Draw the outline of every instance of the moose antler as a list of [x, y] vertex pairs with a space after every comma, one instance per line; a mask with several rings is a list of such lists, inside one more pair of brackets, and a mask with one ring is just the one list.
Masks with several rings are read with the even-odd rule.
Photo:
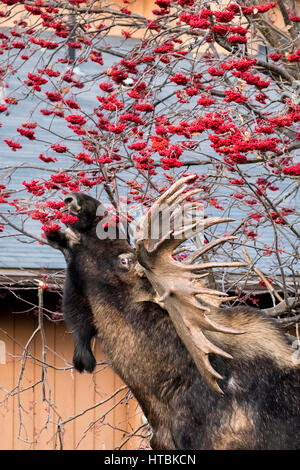
[[[155, 301], [166, 309], [175, 327], [178, 334], [191, 355], [199, 371], [210, 386], [219, 393], [223, 393], [216, 380], [223, 378], [210, 364], [208, 354], [215, 353], [227, 358], [233, 357], [208, 340], [203, 331], [207, 330], [224, 333], [241, 334], [245, 331], [236, 330], [220, 325], [209, 318], [207, 314], [229, 299], [227, 294], [205, 287], [205, 282], [201, 279], [209, 274], [203, 270], [215, 267], [236, 267], [245, 266], [245, 263], [235, 262], [210, 262], [202, 264], [191, 264], [199, 257], [212, 248], [236, 237], [225, 237], [212, 242], [198, 250], [188, 257], [184, 263], [176, 261], [172, 256], [174, 250], [185, 241], [199, 231], [199, 224], [204, 229], [213, 225], [234, 220], [227, 218], [211, 218], [198, 220], [194, 217], [188, 219], [187, 214], [191, 210], [195, 212], [201, 206], [194, 202], [180, 206], [187, 198], [201, 191], [200, 189], [188, 190], [185, 184], [193, 179], [193, 174], [177, 181], [158, 199], [138, 224], [135, 239], [138, 261], [143, 266], [146, 275], [157, 295]], [[164, 228], [167, 223], [168, 227]]]

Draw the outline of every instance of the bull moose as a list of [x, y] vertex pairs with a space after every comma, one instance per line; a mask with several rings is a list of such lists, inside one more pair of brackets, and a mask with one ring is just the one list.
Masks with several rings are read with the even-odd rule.
[[[261, 311], [247, 306], [221, 307], [227, 298], [225, 294], [209, 288], [206, 283], [207, 270], [224, 266], [235, 267], [243, 265], [236, 262], [221, 263], [213, 261], [194, 264], [197, 260], [217, 246], [234, 237], [224, 237], [207, 243], [179, 263], [172, 254], [186, 238], [182, 230], [182, 236], [175, 236], [174, 226], [166, 235], [155, 239], [149, 237], [149, 225], [158, 223], [161, 205], [170, 207], [170, 218], [175, 217], [177, 209], [187, 204], [193, 209], [193, 203], [185, 201], [197, 191], [186, 187], [193, 177], [185, 177], [173, 184], [154, 204], [138, 224], [134, 249], [126, 239], [99, 239], [97, 232], [99, 201], [83, 193], [66, 194], [64, 210], [78, 218], [77, 222], [64, 231], [48, 232], [47, 238], [50, 245], [63, 252], [68, 264], [63, 296], [63, 312], [66, 323], [72, 330], [75, 342], [74, 365], [77, 370], [92, 372], [96, 364], [91, 348], [91, 338], [96, 335], [109, 364], [130, 388], [140, 405], [152, 429], [151, 448], [160, 450], [215, 449], [296, 449], [300, 447], [299, 391], [300, 379], [299, 366], [293, 362], [293, 350], [284, 333], [275, 322]], [[204, 228], [230, 219], [208, 218], [204, 220]]]

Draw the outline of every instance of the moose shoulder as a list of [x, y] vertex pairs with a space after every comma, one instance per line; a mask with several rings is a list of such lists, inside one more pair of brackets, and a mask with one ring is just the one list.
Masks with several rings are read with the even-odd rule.
[[[299, 392], [300, 378], [299, 367], [292, 362], [293, 352], [284, 335], [274, 322], [255, 309], [240, 307], [224, 309], [220, 307], [221, 294], [206, 288], [200, 272], [206, 267], [199, 264], [195, 269], [189, 264], [177, 272], [179, 286], [174, 273], [175, 266], [168, 259], [176, 243], [164, 240], [152, 246], [144, 237], [145, 220], [141, 223], [135, 251], [126, 240], [100, 240], [96, 234], [98, 201], [86, 195], [74, 193], [65, 198], [65, 207], [69, 213], [78, 217], [78, 221], [64, 232], [48, 233], [48, 242], [64, 253], [67, 263], [67, 272], [63, 300], [63, 316], [73, 332], [75, 342], [74, 365], [79, 370], [92, 371], [96, 364], [90, 346], [91, 337], [97, 335], [109, 363], [131, 389], [140, 404], [153, 432], [151, 443], [152, 449], [299, 449]], [[164, 202], [178, 205], [182, 200], [182, 181], [164, 196]], [[136, 268], [142, 264], [144, 275]], [[153, 215], [158, 207], [154, 204]]]

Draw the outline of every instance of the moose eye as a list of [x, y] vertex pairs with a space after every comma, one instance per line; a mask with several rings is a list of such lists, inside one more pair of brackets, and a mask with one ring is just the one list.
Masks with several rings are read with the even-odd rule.
[[129, 270], [134, 257], [132, 253], [123, 253], [125, 254], [120, 254], [118, 257], [118, 263], [122, 270]]

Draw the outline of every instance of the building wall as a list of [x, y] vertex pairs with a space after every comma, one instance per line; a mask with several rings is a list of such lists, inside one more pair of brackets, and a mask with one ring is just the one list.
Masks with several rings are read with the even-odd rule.
[[[73, 340], [62, 322], [56, 323], [45, 320], [45, 340], [48, 347], [46, 361], [48, 363], [45, 392], [47, 398], [51, 397], [55, 409], [49, 409], [49, 404], [43, 400], [43, 388], [41, 382], [42, 371], [41, 362], [42, 358], [41, 335], [39, 331], [29, 345], [28, 353], [35, 357], [27, 359], [22, 373], [22, 355], [26, 344], [39, 324], [33, 312], [19, 313], [31, 307], [27, 304], [17, 304], [0, 300], [0, 449], [12, 450], [25, 449], [61, 449], [56, 423], [64, 421], [91, 407], [89, 411], [70, 421], [64, 427], [62, 433], [63, 449], [90, 449], [115, 449], [125, 440], [132, 431], [142, 423], [142, 414], [135, 400], [124, 398], [123, 403], [117, 404], [128, 392], [128, 388], [97, 408], [94, 405], [107, 399], [118, 389], [124, 385], [118, 376], [108, 367], [104, 365], [97, 366], [95, 374], [79, 373], [70, 368], [73, 352]], [[139, 439], [132, 438], [122, 449], [138, 449], [142, 445]], [[94, 353], [98, 362], [105, 360], [98, 344], [94, 344]], [[89, 429], [91, 423], [102, 417], [105, 413], [109, 414]], [[16, 389], [20, 383], [20, 390]]]
[[[152, 13], [153, 8], [159, 8], [155, 5], [154, 0], [136, 0], [128, 5], [125, 5], [122, 0], [116, 0], [110, 3], [112, 8], [118, 10], [125, 7], [134, 13], [150, 19], [156, 17]], [[23, 5], [13, 5], [13, 14], [6, 19], [0, 19], [0, 28], [7, 27], [11, 27], [15, 26], [15, 21], [20, 19], [26, 15], [26, 20], [30, 26], [36, 27], [40, 27], [39, 16], [30, 15], [29, 13], [25, 11]], [[12, 11], [12, 6], [7, 6], [3, 4], [3, 6], [1, 6], [1, 10], [6, 11]], [[117, 30], [121, 33], [121, 28], [115, 28], [114, 33], [115, 35]]]
[[[125, 7], [134, 13], [142, 16], [148, 19], [152, 19], [157, 18], [152, 12], [153, 9], [158, 9], [159, 7], [155, 4], [155, 0], [136, 0], [131, 2], [127, 5], [121, 0], [114, 0], [113, 2], [109, 2], [112, 8], [118, 10], [123, 7]], [[9, 27], [14, 26], [14, 21], [19, 20], [21, 16], [24, 17], [24, 7], [21, 5], [14, 5], [13, 7], [13, 15], [6, 19], [0, 21], [0, 27]], [[285, 28], [282, 16], [278, 9], [274, 8], [270, 13], [272, 16], [272, 21], [274, 25], [281, 29]], [[25, 10], [26, 20], [30, 25], [38, 28], [40, 23], [38, 16], [30, 15]], [[113, 29], [112, 34], [116, 35], [120, 35], [122, 27], [117, 27]], [[211, 9], [221, 8], [221, 3], [218, 8], [217, 2], [211, 2]], [[1, 9], [5, 11], [10, 11], [12, 7], [3, 4]], [[295, 0], [295, 4], [298, 9], [300, 5], [300, 0]], [[262, 0], [258, 3], [267, 4], [267, 1]], [[138, 33], [133, 36], [139, 36], [142, 35]], [[227, 6], [227, 2], [223, 3]]]

